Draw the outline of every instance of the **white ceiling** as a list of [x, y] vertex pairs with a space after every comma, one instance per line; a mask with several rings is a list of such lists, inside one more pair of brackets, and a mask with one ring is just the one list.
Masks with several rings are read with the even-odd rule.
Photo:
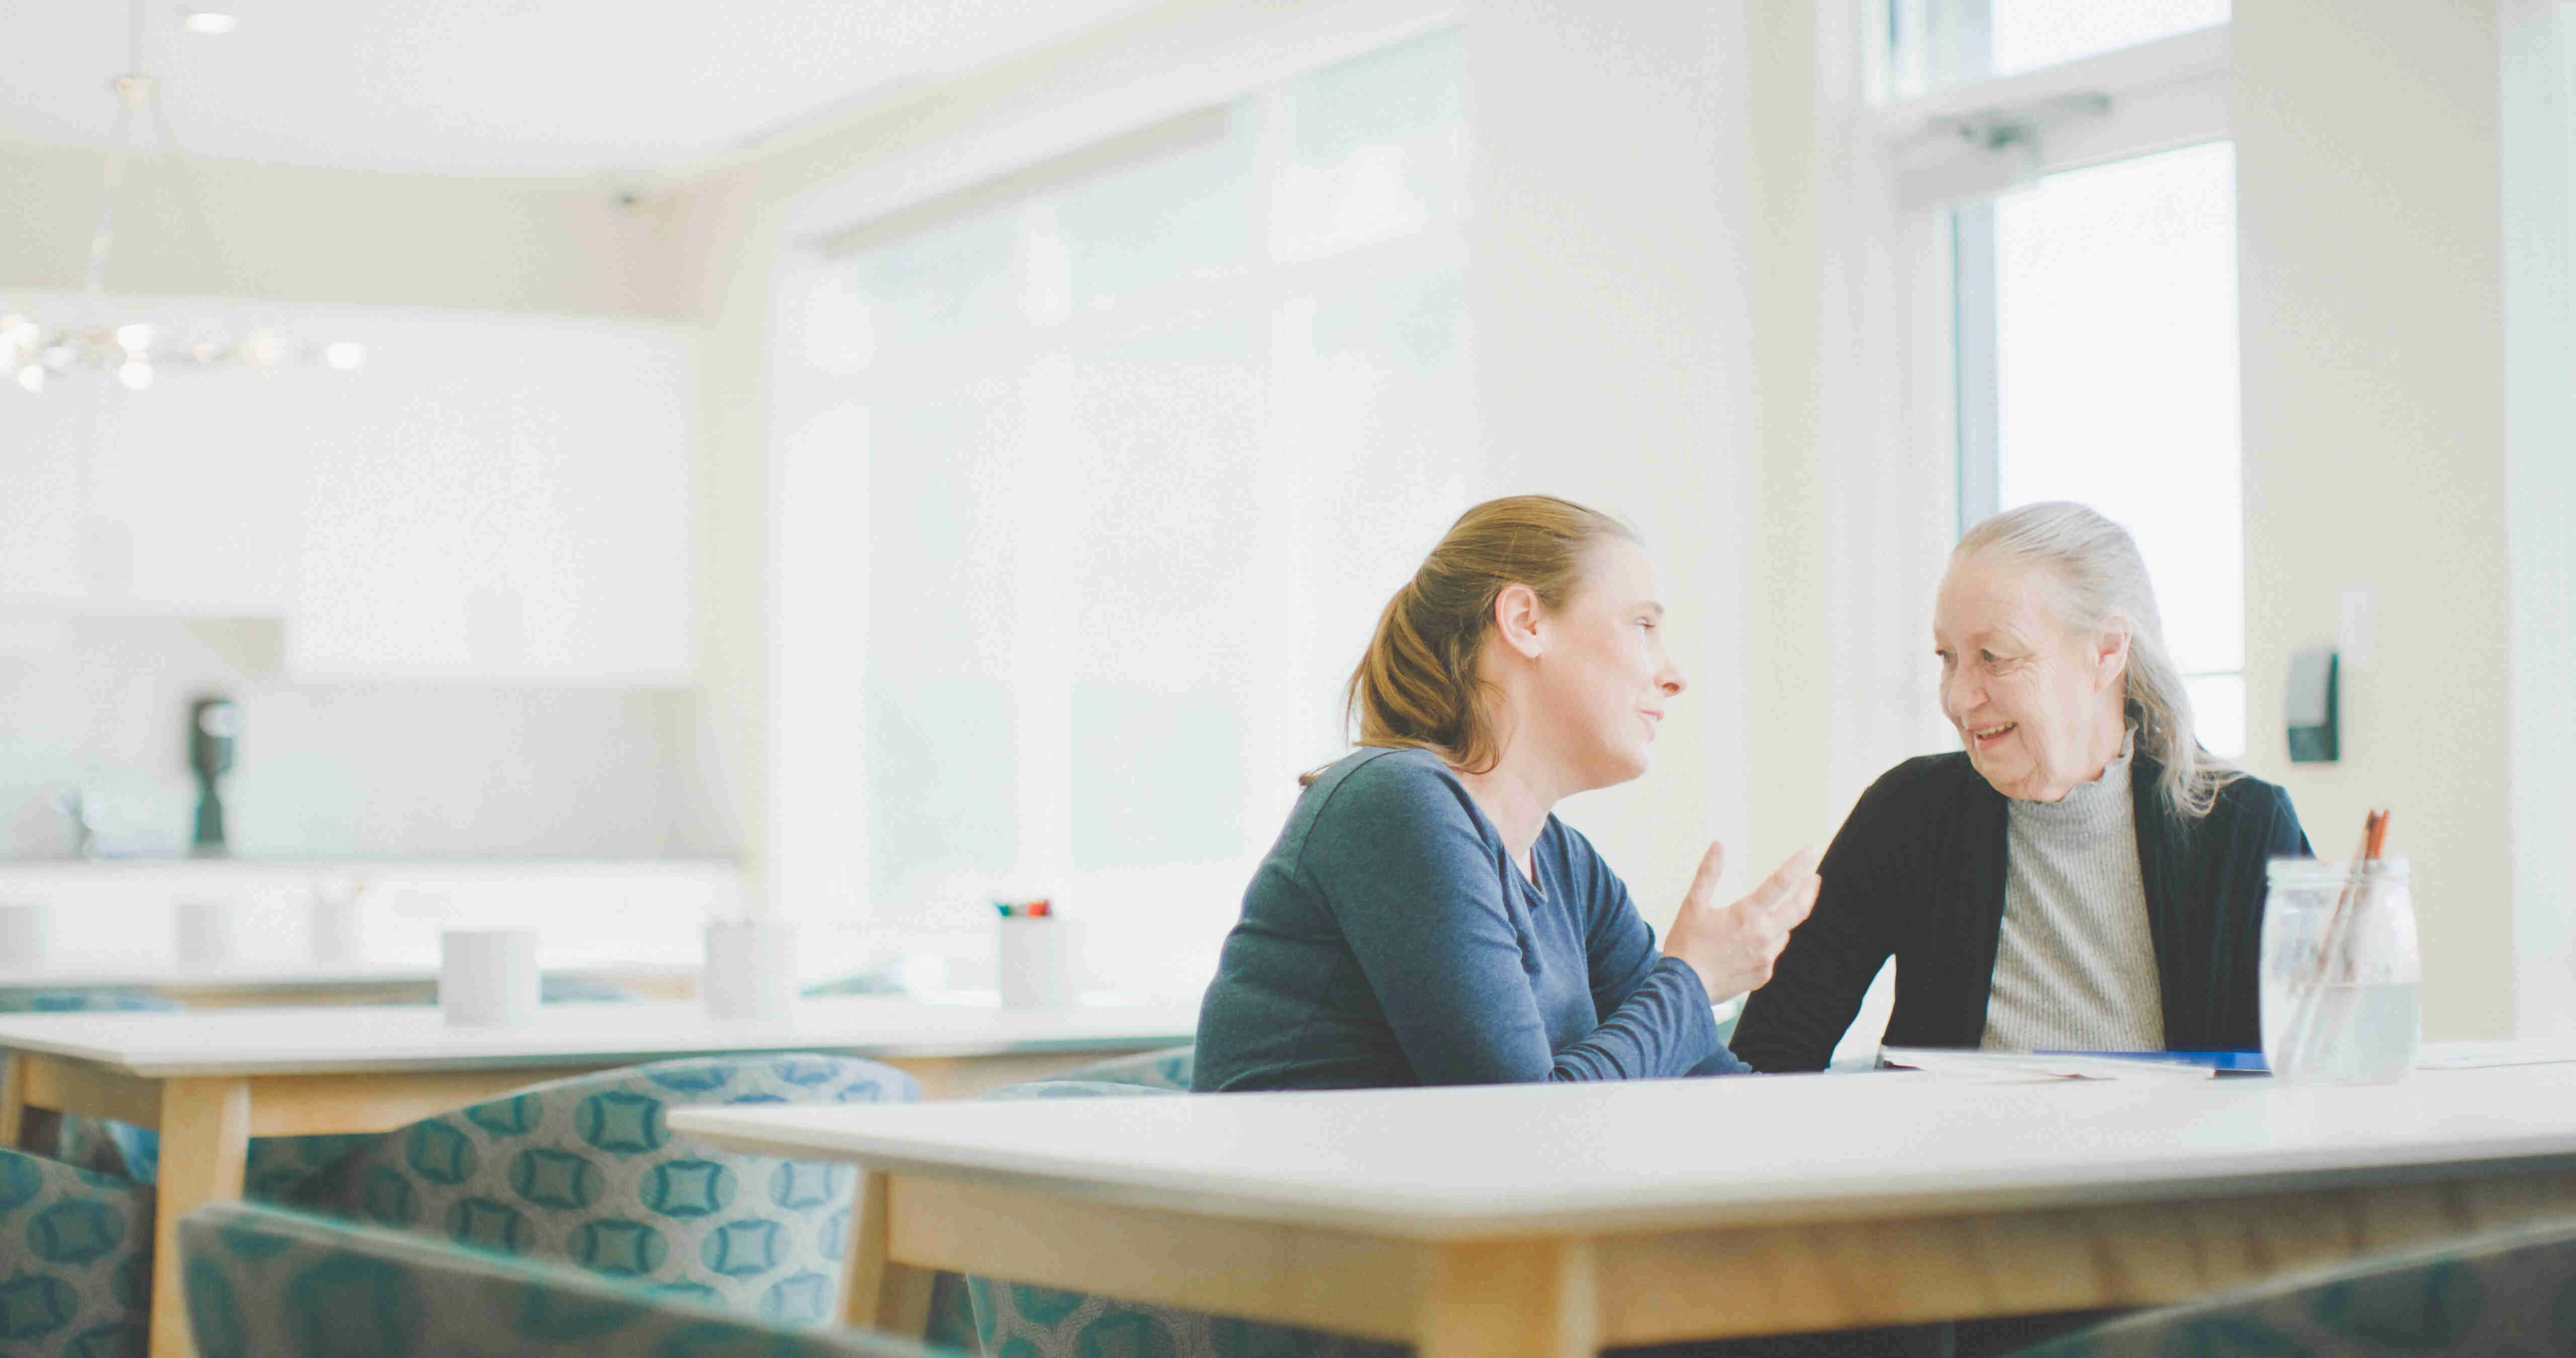
[[[909, 83], [961, 73], [1049, 44], [1139, 7], [1135, 0], [422, 0], [144, 0], [144, 69], [158, 76], [177, 143], [193, 155], [291, 164], [481, 175], [639, 174], [712, 156]], [[106, 82], [126, 67], [128, 6], [113, 0], [0, 0], [0, 139], [53, 145], [106, 146], [117, 110]], [[239, 16], [238, 30], [215, 38], [182, 30], [186, 8], [217, 9]]]

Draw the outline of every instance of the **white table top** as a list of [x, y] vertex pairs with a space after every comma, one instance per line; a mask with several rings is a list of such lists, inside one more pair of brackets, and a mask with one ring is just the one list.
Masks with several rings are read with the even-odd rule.
[[1902, 1073], [1380, 1091], [869, 1106], [674, 1109], [673, 1129], [758, 1154], [857, 1160], [876, 1168], [1039, 1189], [1090, 1200], [1433, 1239], [1662, 1226], [1869, 1218], [2187, 1197], [2474, 1172], [2464, 1161], [2576, 1167], [2576, 1064], [2419, 1073], [2399, 1086], [2305, 1089], [2268, 1080], [2149, 1080], [1988, 1086]]
[[772, 1023], [715, 1021], [694, 1003], [548, 1004], [531, 1025], [505, 1028], [452, 1028], [433, 1006], [329, 1007], [0, 1016], [0, 1048], [78, 1059], [147, 1077], [265, 1073], [381, 1072], [638, 1061], [702, 1054], [810, 1049], [876, 1057], [975, 1056], [1116, 1049], [1185, 1044], [1195, 1037], [1195, 1004], [1019, 1010], [877, 998], [803, 1000], [789, 1019]]

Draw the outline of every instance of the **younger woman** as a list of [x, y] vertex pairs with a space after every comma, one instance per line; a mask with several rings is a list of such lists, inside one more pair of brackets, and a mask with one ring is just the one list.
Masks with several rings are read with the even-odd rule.
[[1627, 528], [1605, 515], [1553, 497], [1521, 496], [1481, 503], [1463, 515], [1387, 607], [1348, 689], [1363, 747], [1313, 777], [1250, 885], [1200, 1016], [1195, 1083], [1200, 1090], [1279, 1090], [1669, 1077], [1744, 1071], [1718, 1037], [1711, 1004], [1758, 987], [1819, 891], [1812, 851], [1793, 857], [1750, 896], [1728, 905], [1714, 900], [1723, 851], [1711, 843], [1661, 949], [1623, 884], [1585, 839], [1551, 814], [1561, 798], [1639, 777], [1667, 705], [1685, 686], [1658, 633], [1663, 613], [1646, 556]]

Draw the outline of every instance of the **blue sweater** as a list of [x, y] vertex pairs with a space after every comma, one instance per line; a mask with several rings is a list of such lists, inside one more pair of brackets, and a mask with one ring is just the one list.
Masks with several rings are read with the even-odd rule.
[[1424, 750], [1363, 749], [1331, 766], [1306, 790], [1252, 881], [1200, 1014], [1194, 1087], [1200, 1090], [1320, 1089], [1668, 1077], [1745, 1071], [1719, 1040], [1708, 995], [1689, 965], [1663, 956], [1623, 885], [1581, 835], [1550, 817], [1534, 848], [1535, 885], [1512, 864], [1500, 834], [1441, 760]]

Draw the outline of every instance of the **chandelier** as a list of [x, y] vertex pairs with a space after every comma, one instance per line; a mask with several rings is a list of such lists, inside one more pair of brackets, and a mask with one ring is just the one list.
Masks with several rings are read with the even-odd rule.
[[142, 124], [148, 119], [157, 132], [162, 154], [177, 153], [155, 77], [141, 71], [144, 0], [130, 0], [128, 72], [110, 82], [118, 104], [99, 215], [88, 246], [84, 296], [85, 321], [47, 324], [39, 318], [0, 308], [0, 367], [23, 391], [40, 393], [58, 379], [111, 373], [129, 391], [147, 390], [161, 374], [174, 372], [265, 371], [289, 364], [318, 364], [338, 371], [353, 371], [365, 365], [365, 346], [351, 341], [308, 343], [274, 329], [257, 328], [237, 333], [214, 323], [105, 319], [104, 270], [112, 248], [119, 191]]

